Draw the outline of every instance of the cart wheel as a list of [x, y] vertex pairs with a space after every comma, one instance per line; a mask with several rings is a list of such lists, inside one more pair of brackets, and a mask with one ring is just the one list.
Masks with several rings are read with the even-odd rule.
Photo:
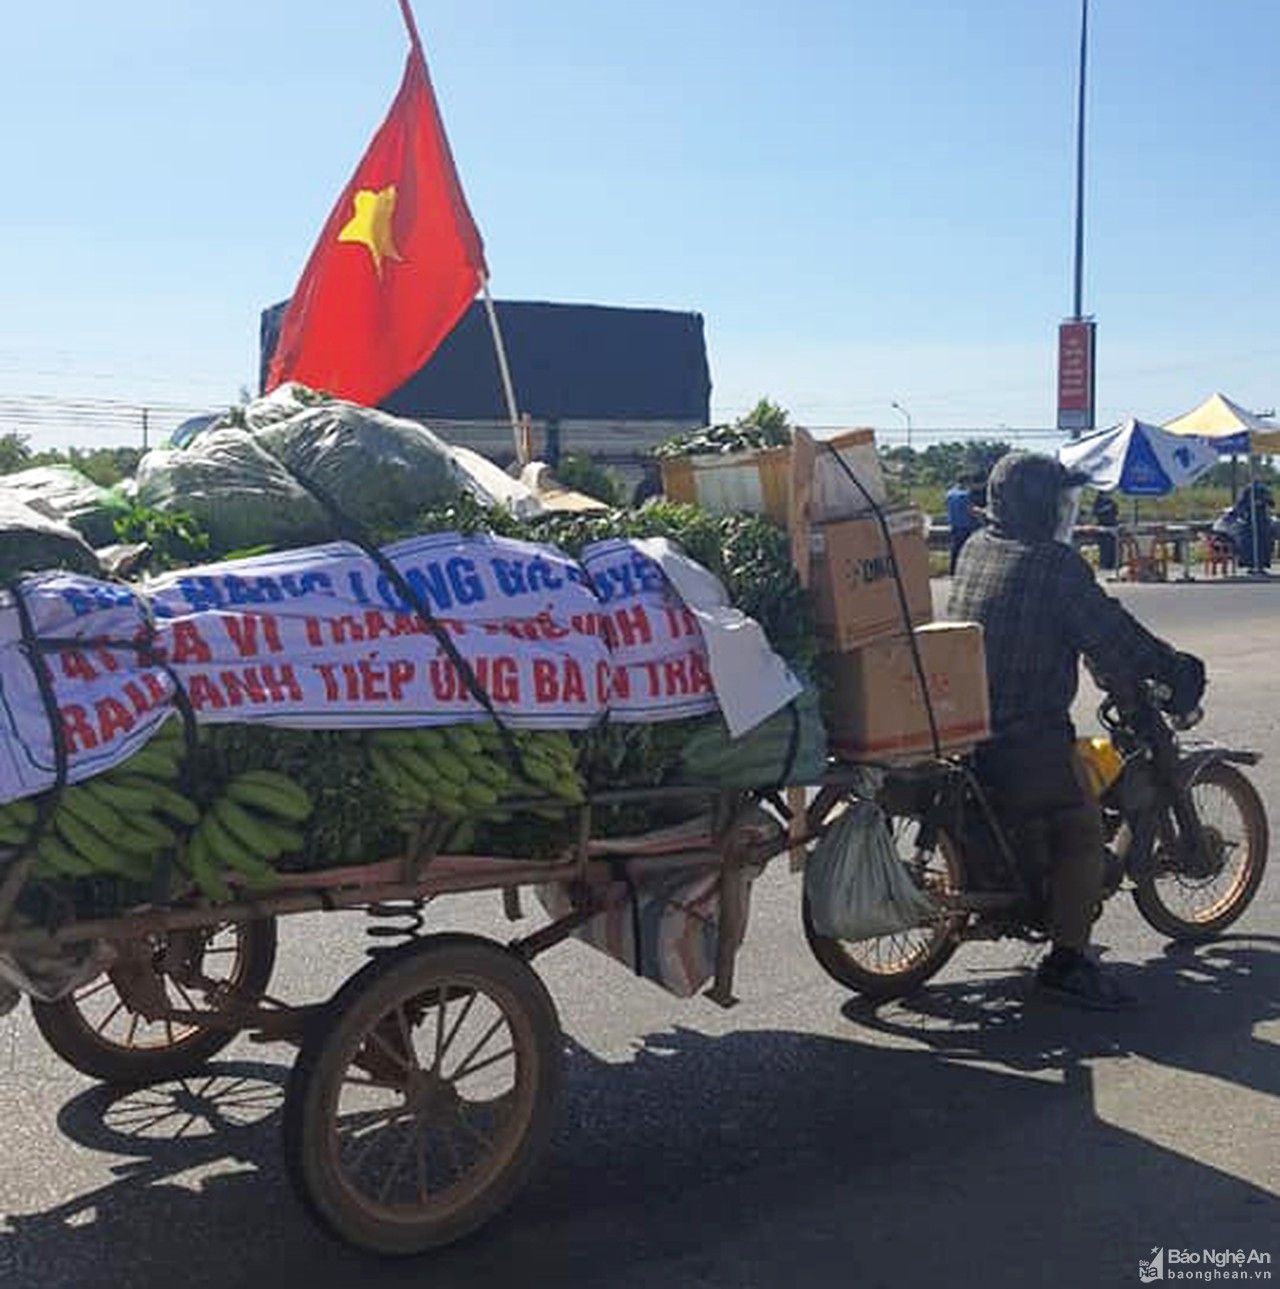
[[[150, 1021], [129, 1006], [110, 969], [62, 999], [49, 1003], [32, 1000], [33, 1017], [44, 1038], [64, 1060], [85, 1074], [113, 1084], [140, 1085], [184, 1077], [198, 1070], [236, 1037], [236, 1031], [163, 1020]], [[277, 943], [275, 919], [267, 918], [160, 936], [150, 941], [152, 967], [171, 1006], [183, 1009], [214, 1009], [255, 999], [266, 990], [275, 962]]]
[[318, 1222], [341, 1240], [380, 1255], [411, 1255], [461, 1239], [500, 1212], [522, 1188], [550, 1140], [561, 1078], [562, 1035], [553, 1002], [538, 976], [519, 957], [488, 939], [447, 933], [404, 946], [361, 970], [341, 988], [309, 1031], [289, 1080], [284, 1113], [285, 1158], [296, 1190]]

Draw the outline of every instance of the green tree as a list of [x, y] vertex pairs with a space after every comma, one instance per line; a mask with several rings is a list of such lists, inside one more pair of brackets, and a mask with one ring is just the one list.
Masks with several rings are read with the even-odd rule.
[[11, 431], [0, 435], [0, 474], [9, 474], [25, 469], [31, 464], [32, 456], [28, 436], [15, 431]]
[[920, 454], [916, 467], [916, 481], [928, 485], [949, 486], [961, 475], [973, 473], [985, 479], [996, 462], [1012, 448], [1009, 443], [998, 440], [971, 440], [933, 443]]
[[72, 448], [69, 452], [69, 463], [101, 487], [110, 487], [135, 474], [143, 453], [140, 448], [126, 447], [83, 449]]
[[968, 441], [964, 445], [964, 452], [961, 464], [962, 471], [979, 475], [984, 480], [988, 477], [996, 462], [1014, 448], [1010, 443], [1000, 440], [989, 440], [981, 439]]
[[754, 407], [735, 423], [739, 426], [751, 426], [770, 431], [779, 432], [789, 430], [790, 424], [788, 411], [765, 396], [757, 401]]
[[[1223, 459], [1198, 478], [1193, 486], [1199, 488], [1219, 488], [1230, 487], [1233, 481], [1233, 462], [1229, 459]], [[1255, 478], [1272, 485], [1280, 483], [1280, 473], [1270, 459], [1264, 458], [1254, 462]], [[1234, 481], [1237, 489], [1243, 488], [1250, 479], [1250, 466], [1248, 460], [1238, 460], [1234, 466]]]
[[617, 474], [584, 454], [571, 453], [562, 456], [555, 470], [555, 475], [566, 487], [597, 499], [612, 507], [623, 506], [626, 501], [626, 489]]

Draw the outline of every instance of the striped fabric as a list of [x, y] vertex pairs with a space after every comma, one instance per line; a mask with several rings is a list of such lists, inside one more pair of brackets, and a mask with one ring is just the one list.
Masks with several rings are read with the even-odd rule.
[[[641, 859], [619, 863], [619, 879], [609, 882], [603, 893], [604, 908], [574, 933], [578, 938], [628, 967], [632, 971], [680, 997], [694, 996], [714, 974], [718, 942], [721, 875], [720, 870], [645, 872], [645, 860]], [[537, 887], [538, 898], [553, 919], [568, 915], [573, 908], [568, 888], [559, 883]], [[759, 872], [748, 870], [742, 889], [739, 926], [745, 927], [749, 904], [750, 883]]]

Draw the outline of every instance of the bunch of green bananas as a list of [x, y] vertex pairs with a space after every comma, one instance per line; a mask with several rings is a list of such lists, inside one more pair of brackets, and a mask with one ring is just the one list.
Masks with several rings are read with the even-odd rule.
[[34, 801], [29, 798], [24, 798], [9, 802], [0, 807], [0, 847], [6, 848], [20, 846], [26, 839], [37, 818], [37, 809]]
[[512, 816], [505, 804], [515, 798], [545, 795], [559, 800], [529, 807], [534, 813], [559, 820], [567, 806], [586, 801], [577, 763], [577, 749], [564, 731], [510, 731], [516, 765], [500, 730], [491, 722], [412, 729], [381, 730], [369, 736], [369, 761], [396, 814], [413, 820], [433, 813], [460, 820], [477, 819], [506, 823]]
[[231, 780], [217, 799], [203, 814], [178, 859], [203, 895], [219, 903], [229, 900], [233, 894], [224, 874], [230, 874], [239, 882], [255, 890], [268, 889], [278, 877], [271, 863], [282, 855], [296, 853], [304, 848], [304, 836], [298, 828], [312, 813], [312, 802], [307, 792], [286, 774], [264, 769], [244, 771]]
[[[170, 722], [141, 750], [116, 767], [85, 782], [64, 788], [58, 797], [50, 825], [36, 846], [35, 876], [61, 878], [107, 874], [140, 883], [148, 881], [157, 856], [176, 845], [178, 838], [174, 825], [191, 826], [199, 819], [199, 808], [174, 787], [185, 751], [181, 726]], [[0, 826], [8, 837], [21, 817], [28, 816], [28, 828], [36, 816], [33, 803], [13, 802], [0, 813]]]

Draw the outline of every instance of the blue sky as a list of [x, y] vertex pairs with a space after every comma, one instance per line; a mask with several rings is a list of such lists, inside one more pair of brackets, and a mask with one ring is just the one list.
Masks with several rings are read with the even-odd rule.
[[[641, 6], [582, 0], [419, 0], [415, 7], [461, 177], [485, 241], [496, 296], [698, 309], [706, 321], [717, 416], [733, 415], [768, 393], [806, 424], [900, 426], [895, 399], [920, 427], [1044, 426], [1053, 423], [1054, 328], [1071, 307], [1071, 243], [1078, 0], [649, 0]], [[220, 406], [255, 378], [257, 310], [289, 293], [325, 216], [395, 92], [407, 46], [395, 1], [242, 0], [67, 0], [7, 12], [0, 57], [6, 191], [0, 205], [0, 408], [38, 409], [55, 399]], [[1091, 0], [1085, 309], [1099, 317], [1099, 423], [1130, 413], [1165, 420], [1218, 388], [1256, 410], [1280, 402], [1280, 176], [1275, 139], [1280, 116], [1280, 7], [1271, 0]], [[76, 438], [66, 424], [27, 419], [37, 441]], [[86, 416], [80, 439], [110, 437], [109, 424]]]

